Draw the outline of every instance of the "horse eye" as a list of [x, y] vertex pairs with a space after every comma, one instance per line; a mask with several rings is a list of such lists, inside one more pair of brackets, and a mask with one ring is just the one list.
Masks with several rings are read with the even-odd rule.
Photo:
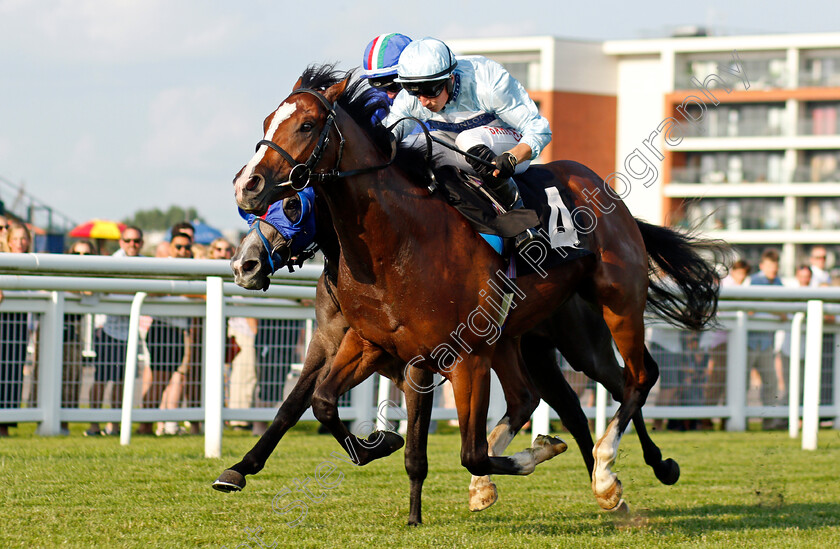
[[308, 132], [312, 130], [314, 126], [311, 122], [306, 122], [301, 125], [300, 130], [300, 131], [304, 132]]

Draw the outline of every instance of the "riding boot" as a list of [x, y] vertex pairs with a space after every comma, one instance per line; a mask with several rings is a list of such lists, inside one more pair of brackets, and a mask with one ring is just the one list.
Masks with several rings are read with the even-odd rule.
[[[501, 179], [493, 176], [488, 167], [468, 158], [469, 162], [480, 176], [490, 194], [498, 201], [505, 211], [509, 211], [525, 208], [517, 186], [512, 178]], [[516, 249], [521, 249], [539, 236], [535, 228], [530, 228], [516, 236], [514, 241]], [[495, 156], [491, 149], [485, 145], [477, 145], [470, 148], [467, 152], [488, 162], [494, 161]]]

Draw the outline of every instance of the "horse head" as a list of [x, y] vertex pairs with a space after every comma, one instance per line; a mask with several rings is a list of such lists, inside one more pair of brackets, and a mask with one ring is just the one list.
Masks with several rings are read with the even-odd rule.
[[344, 141], [335, 125], [335, 104], [346, 88], [350, 79], [347, 77], [323, 89], [318, 89], [305, 79], [307, 72], [295, 85], [294, 91], [263, 122], [264, 137], [257, 145], [255, 154], [250, 160], [236, 175], [233, 181], [237, 205], [248, 213], [264, 214], [271, 204], [293, 195], [309, 185], [313, 173], [320, 168], [336, 166], [340, 160], [340, 147], [329, 147], [330, 141]]
[[243, 215], [249, 223], [251, 229], [242, 240], [231, 260], [231, 267], [234, 273], [236, 284], [247, 289], [259, 289], [266, 290], [270, 284], [270, 275], [288, 264], [311, 246], [315, 236], [315, 217], [313, 213], [314, 192], [310, 188], [303, 191], [270, 206], [265, 216]]

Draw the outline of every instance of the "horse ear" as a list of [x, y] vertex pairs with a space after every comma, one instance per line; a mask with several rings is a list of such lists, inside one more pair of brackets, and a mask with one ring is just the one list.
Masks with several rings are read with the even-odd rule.
[[331, 102], [335, 102], [344, 92], [350, 81], [350, 76], [344, 80], [335, 84], [327, 89], [323, 95]]
[[293, 92], [299, 89], [302, 85], [302, 77], [300, 77], [297, 81], [292, 90]]

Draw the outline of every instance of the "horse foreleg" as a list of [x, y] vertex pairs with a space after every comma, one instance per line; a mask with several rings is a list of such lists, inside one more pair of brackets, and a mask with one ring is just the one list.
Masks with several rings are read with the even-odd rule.
[[387, 363], [390, 359], [381, 348], [361, 338], [354, 330], [349, 329], [342, 341], [326, 379], [318, 385], [312, 397], [312, 408], [315, 416], [331, 433], [347, 452], [356, 465], [364, 465], [375, 459], [387, 456], [403, 446], [404, 442], [401, 436], [396, 433], [388, 431], [373, 431], [365, 441], [351, 433], [339, 418], [337, 402], [339, 396], [365, 380], [381, 368], [387, 367]]
[[[518, 341], [511, 340], [507, 342], [500, 342], [493, 359], [493, 370], [497, 373], [505, 395], [507, 410], [505, 415], [491, 432], [488, 438], [488, 456], [501, 456], [517, 434], [529, 419], [539, 402], [537, 391], [527, 374], [523, 371]], [[469, 507], [471, 511], [480, 511], [489, 507], [498, 500], [497, 488], [489, 476], [472, 476], [469, 489]]]
[[328, 359], [325, 346], [320, 344], [321, 333], [316, 330], [308, 350], [305, 363], [299, 379], [289, 396], [284, 400], [271, 424], [251, 450], [246, 453], [242, 460], [223, 472], [212, 484], [213, 488], [225, 492], [238, 491], [244, 488], [246, 484], [245, 476], [255, 474], [262, 470], [268, 458], [287, 431], [297, 423], [310, 404], [312, 395], [316, 386], [327, 374], [329, 370], [327, 363]]
[[422, 487], [428, 472], [427, 450], [428, 434], [433, 404], [433, 392], [418, 392], [413, 386], [426, 387], [432, 386], [434, 373], [419, 369], [413, 369], [411, 383], [400, 383], [405, 394], [407, 414], [407, 425], [405, 455], [405, 468], [410, 481], [410, 507], [408, 523], [411, 527], [422, 523]]
[[[450, 374], [457, 408], [462, 441], [461, 457], [462, 463], [473, 475], [482, 476], [493, 474], [520, 475], [530, 474], [538, 464], [566, 450], [565, 442], [553, 437], [539, 436], [532, 447], [508, 457], [490, 456], [488, 452], [488, 443], [486, 439], [486, 423], [489, 398], [489, 371], [487, 359], [475, 355], [463, 360]], [[510, 429], [501, 424], [500, 429]]]

